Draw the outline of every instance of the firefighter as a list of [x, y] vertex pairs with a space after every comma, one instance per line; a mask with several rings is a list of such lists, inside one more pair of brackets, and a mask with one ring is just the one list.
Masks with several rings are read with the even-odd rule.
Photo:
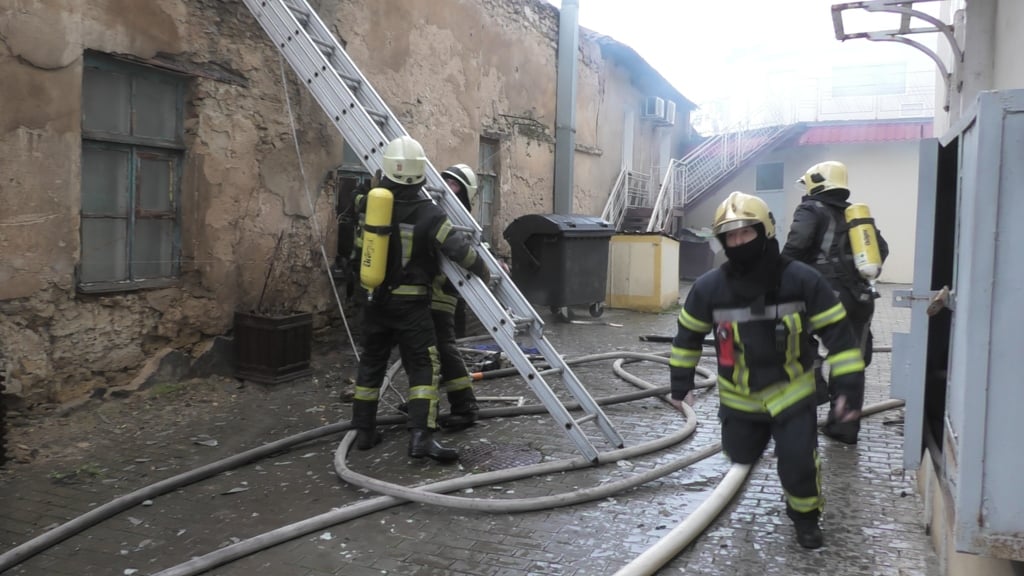
[[382, 159], [384, 180], [380, 183], [393, 194], [391, 227], [386, 258], [387, 270], [381, 285], [368, 290], [362, 324], [363, 350], [358, 369], [353, 406], [352, 425], [357, 430], [356, 447], [367, 451], [381, 440], [375, 425], [380, 391], [385, 375], [392, 346], [397, 344], [409, 382], [407, 409], [410, 434], [408, 453], [411, 458], [429, 457], [441, 463], [458, 459], [457, 450], [442, 446], [432, 438], [437, 425], [437, 411], [439, 372], [436, 339], [430, 308], [432, 282], [439, 272], [439, 257], [441, 253], [487, 282], [491, 274], [467, 233], [455, 230], [442, 209], [421, 193], [427, 160], [420, 144], [409, 136], [403, 136], [391, 141], [384, 150]]
[[[477, 177], [474, 171], [466, 164], [456, 164], [442, 171], [442, 177], [449, 189], [454, 193], [466, 210], [472, 214], [472, 201], [477, 191]], [[466, 312], [465, 301], [458, 297], [457, 291], [448, 282], [445, 290], [448, 295], [454, 295], [456, 299], [453, 322], [454, 322], [454, 333], [456, 338], [466, 337]]]
[[[441, 419], [441, 425], [448, 430], [463, 429], [473, 425], [478, 418], [479, 407], [474, 392], [470, 375], [457, 345], [457, 338], [465, 337], [465, 303], [450, 280], [442, 273], [435, 277], [432, 288], [431, 313], [434, 324], [439, 355], [441, 380], [440, 386], [446, 394], [450, 407], [449, 415]], [[477, 179], [473, 170], [467, 164], [458, 164], [445, 169], [441, 174], [451, 193], [455, 194], [467, 211], [471, 211], [471, 198], [475, 196]]]
[[[873, 340], [870, 328], [874, 310], [874, 300], [877, 296], [871, 283], [858, 273], [849, 239], [845, 210], [850, 206], [846, 165], [836, 161], [827, 161], [811, 166], [797, 182], [807, 191], [793, 214], [792, 224], [782, 254], [810, 265], [825, 277], [845, 308], [866, 365], [871, 364]], [[828, 422], [822, 431], [829, 437], [848, 444], [856, 444], [859, 433], [859, 422], [839, 423], [833, 415], [837, 392], [832, 383], [826, 384], [819, 361], [815, 371], [819, 403], [830, 402], [830, 410]], [[888, 244], [876, 228], [879, 252], [883, 263], [888, 254]]]
[[833, 380], [839, 392], [835, 410], [840, 421], [858, 421], [864, 393], [864, 366], [844, 310], [825, 279], [811, 267], [781, 255], [775, 235], [774, 221], [763, 199], [735, 191], [716, 210], [712, 231], [724, 247], [727, 262], [696, 279], [680, 312], [670, 358], [671, 403], [682, 411], [682, 402], [693, 404], [694, 377], [706, 333], [713, 332], [717, 356], [722, 448], [734, 463], [755, 464], [773, 437], [776, 444], [778, 473], [786, 498], [787, 514], [794, 523], [798, 544], [811, 550], [824, 544], [818, 520], [824, 504], [817, 447], [815, 385], [812, 368], [818, 355], [811, 334], [816, 334], [829, 346]]

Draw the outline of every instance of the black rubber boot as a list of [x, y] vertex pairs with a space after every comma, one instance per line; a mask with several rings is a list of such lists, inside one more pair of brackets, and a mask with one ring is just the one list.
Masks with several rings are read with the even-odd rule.
[[382, 437], [380, 433], [375, 429], [367, 429], [361, 428], [357, 430], [357, 435], [355, 441], [355, 445], [357, 449], [363, 451], [368, 450], [381, 443]]
[[449, 415], [441, 417], [439, 421], [440, 426], [449, 431], [456, 431], [465, 429], [473, 426], [478, 419], [479, 415], [479, 407], [475, 400], [471, 401], [453, 404]]
[[806, 549], [817, 549], [823, 546], [824, 542], [823, 538], [823, 534], [818, 524], [817, 520], [805, 519], [794, 521], [796, 535], [796, 539], [799, 545]]
[[355, 441], [355, 445], [358, 450], [367, 450], [380, 443], [381, 439], [379, 434], [376, 429], [376, 415], [378, 404], [376, 401], [354, 400], [352, 408], [352, 426], [357, 432], [357, 436]]
[[408, 454], [411, 458], [418, 458], [429, 457], [436, 461], [444, 463], [457, 461], [459, 457], [457, 450], [445, 447], [436, 442], [432, 436], [432, 431], [420, 428], [410, 429], [410, 438]]

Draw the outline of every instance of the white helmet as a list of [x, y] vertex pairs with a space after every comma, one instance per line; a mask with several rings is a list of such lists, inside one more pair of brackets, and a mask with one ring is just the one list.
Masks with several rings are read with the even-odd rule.
[[427, 160], [421, 144], [410, 136], [401, 136], [388, 143], [383, 154], [382, 171], [389, 180], [401, 184], [417, 184], [425, 181], [425, 168]]
[[472, 200], [475, 198], [477, 190], [477, 177], [474, 171], [466, 164], [457, 164], [445, 169], [442, 173], [442, 177], [448, 177], [460, 183], [464, 188], [469, 199]]

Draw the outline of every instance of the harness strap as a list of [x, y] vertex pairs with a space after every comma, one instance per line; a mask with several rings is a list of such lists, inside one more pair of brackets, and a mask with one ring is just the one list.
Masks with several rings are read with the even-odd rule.
[[778, 320], [790, 314], [803, 312], [806, 308], [804, 302], [790, 302], [774, 305], [767, 305], [763, 307], [763, 312], [758, 312], [749, 307], [745, 308], [717, 309], [713, 311], [713, 321], [717, 323], [720, 322], [743, 322], [765, 320]]

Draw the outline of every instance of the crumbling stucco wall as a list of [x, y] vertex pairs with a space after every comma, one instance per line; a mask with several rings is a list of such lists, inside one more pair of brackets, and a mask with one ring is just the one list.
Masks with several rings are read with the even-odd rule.
[[[0, 163], [0, 335], [10, 367], [9, 390], [30, 402], [59, 402], [129, 382], [149, 358], [167, 347], [191, 352], [210, 336], [230, 331], [234, 309], [254, 309], [264, 291], [263, 309], [323, 310], [328, 292], [311, 219], [288, 121], [277, 58], [241, 3], [212, 0], [99, 0], [86, 3], [51, 0], [21, 0], [7, 4], [0, 24]], [[181, 210], [181, 281], [173, 287], [108, 295], [75, 294], [75, 269], [79, 256], [82, 54], [87, 50], [146, 59], [160, 57], [203, 73], [189, 83], [185, 124], [187, 152], [183, 168]], [[301, 147], [321, 229], [329, 230], [333, 209], [319, 189], [319, 182], [340, 157], [340, 137], [321, 122], [321, 114], [308, 95], [294, 88], [291, 94]]]
[[[480, 136], [497, 137], [500, 143], [500, 208], [493, 226], [500, 233], [514, 218], [527, 213], [552, 213], [557, 65], [558, 11], [544, 0], [470, 0], [434, 2], [322, 0], [320, 14], [331, 16], [353, 59], [412, 135], [421, 141], [438, 168], [461, 161], [477, 167]], [[595, 42], [583, 34], [580, 43], [578, 68], [576, 146], [573, 207], [577, 213], [599, 215], [621, 167], [624, 121], [627, 110], [635, 113], [639, 130], [639, 106], [643, 95], [631, 82], [628, 72], [605, 60]], [[499, 237], [495, 249], [507, 255], [507, 245]], [[644, 151], [636, 163], [649, 165], [650, 160]], [[416, 23], [409, 27], [395, 23]]]
[[[277, 53], [240, 0], [90, 0], [12, 0], [0, 8], [0, 210], [0, 340], [10, 364], [10, 390], [30, 403], [65, 401], [130, 382], [146, 362], [172, 349], [195, 355], [208, 348], [211, 336], [230, 331], [234, 310], [302, 310], [334, 313], [318, 248], [322, 238], [333, 257], [333, 200], [319, 186], [327, 171], [341, 163], [341, 140], [308, 93], [287, 73], [299, 144], [315, 208], [311, 211], [298, 168]], [[544, 0], [453, 0], [441, 2], [314, 0], [320, 16], [342, 37], [352, 58], [438, 168], [461, 161], [477, 167], [481, 135], [500, 141], [500, 199], [494, 225], [497, 235], [518, 215], [552, 211], [558, 12]], [[79, 249], [82, 54], [88, 50], [159, 62], [193, 74], [186, 97], [186, 154], [181, 186], [181, 276], [176, 286], [108, 295], [82, 295], [74, 288]], [[578, 92], [574, 208], [579, 213], [599, 214], [622, 164], [623, 122], [627, 112], [637, 112], [643, 94], [631, 83], [628, 71], [602, 57], [599, 47], [585, 36], [581, 38]], [[634, 164], [651, 164], [642, 138], [653, 137], [638, 121]]]

